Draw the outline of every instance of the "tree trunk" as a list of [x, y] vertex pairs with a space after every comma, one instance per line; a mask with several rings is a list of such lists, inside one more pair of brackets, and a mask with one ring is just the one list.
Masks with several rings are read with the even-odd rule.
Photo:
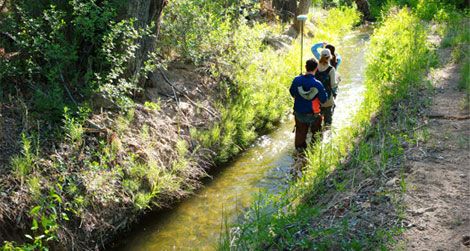
[[300, 1], [296, 9], [294, 21], [294, 27], [297, 32], [300, 32], [302, 23], [298, 21], [296, 17], [299, 15], [309, 14], [308, 13], [310, 7], [311, 1], [312, 0], [300, 0]]
[[296, 10], [297, 6], [297, 0], [273, 0], [272, 5], [273, 7], [281, 18], [282, 22], [286, 22], [292, 19], [295, 15]]
[[262, 16], [267, 18], [270, 21], [275, 21], [277, 16], [273, 7], [273, 5], [272, 1], [268, 0], [261, 0], [260, 3], [261, 14]]
[[357, 4], [358, 9], [363, 15], [362, 19], [364, 20], [362, 21], [372, 21], [371, 16], [370, 10], [370, 6], [368, 0], [355, 0], [356, 6]]
[[[139, 46], [135, 53], [135, 58], [129, 63], [129, 67], [128, 69], [131, 77], [137, 77], [145, 61], [148, 60], [149, 56], [155, 49], [157, 39], [160, 29], [160, 21], [163, 9], [167, 2], [167, 0], [136, 0], [132, 1], [129, 1], [128, 10], [128, 17], [136, 20], [135, 24], [136, 28], [145, 28], [154, 23], [153, 36], [148, 36], [138, 40]], [[138, 79], [140, 87], [145, 83], [145, 79]]]

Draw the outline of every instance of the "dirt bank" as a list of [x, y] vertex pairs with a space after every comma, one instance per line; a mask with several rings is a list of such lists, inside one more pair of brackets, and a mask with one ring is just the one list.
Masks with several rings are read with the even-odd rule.
[[418, 147], [411, 149], [407, 155], [406, 166], [409, 170], [409, 174], [405, 179], [408, 189], [404, 196], [404, 202], [406, 207], [405, 218], [409, 227], [404, 233], [401, 245], [407, 250], [470, 250], [470, 147], [469, 143], [470, 135], [470, 115], [468, 105], [468, 96], [457, 87], [460, 80], [459, 71], [460, 66], [450, 62], [430, 74], [430, 79], [435, 90], [432, 96], [432, 104], [426, 112], [425, 126], [428, 133], [426, 142]]
[[[190, 129], [210, 127], [220, 116], [215, 108], [216, 100], [220, 102], [221, 98], [217, 93], [217, 82], [206, 72], [187, 65], [172, 62], [166, 71], [157, 71], [137, 102], [135, 107], [124, 113], [108, 107], [109, 101], [101, 97], [92, 98], [93, 112], [82, 126], [64, 119], [64, 126], [73, 126], [79, 137], [64, 135], [64, 141], [59, 141], [55, 138], [46, 138], [50, 125], [45, 121], [41, 121], [30, 114], [19, 96], [0, 104], [0, 193], [0, 246], [6, 241], [24, 242], [26, 234], [35, 236], [36, 232], [30, 230], [32, 221], [47, 215], [67, 215], [63, 217], [52, 218], [51, 223], [56, 230], [59, 244], [51, 249], [99, 249], [111, 238], [125, 229], [148, 209], [167, 207], [199, 186], [201, 177], [206, 176], [205, 170], [211, 166], [212, 152], [197, 146], [191, 139]], [[24, 149], [22, 151], [21, 132], [38, 132], [36, 137], [28, 135], [34, 148], [38, 142], [42, 146], [39, 154], [33, 149], [29, 154], [31, 169], [21, 176], [14, 170], [13, 157], [27, 158]], [[31, 208], [38, 208], [38, 215], [32, 215]]]

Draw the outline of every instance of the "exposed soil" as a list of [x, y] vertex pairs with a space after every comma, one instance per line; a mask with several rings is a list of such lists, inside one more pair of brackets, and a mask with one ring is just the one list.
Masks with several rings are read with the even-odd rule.
[[407, 208], [406, 217], [410, 227], [404, 232], [402, 244], [406, 250], [470, 250], [470, 148], [469, 144], [470, 134], [470, 114], [466, 101], [467, 97], [464, 92], [458, 90], [459, 74], [459, 66], [449, 62], [445, 67], [441, 68], [430, 74], [431, 82], [435, 88], [435, 92], [432, 98], [432, 104], [427, 112], [428, 117], [427, 126], [429, 133], [429, 139], [422, 145], [411, 150], [407, 157], [406, 165], [410, 172], [406, 179], [408, 189], [404, 196], [404, 201]]
[[[211, 167], [212, 151], [198, 147], [190, 138], [190, 128], [209, 128], [220, 116], [215, 107], [215, 102], [221, 100], [217, 88], [218, 84], [205, 70], [181, 64], [173, 63], [168, 66], [168, 70], [156, 71], [133, 109], [132, 119], [125, 120], [119, 118], [127, 115], [117, 112], [113, 109], [107, 109], [110, 101], [98, 96], [92, 99], [94, 110], [92, 116], [84, 125], [83, 145], [78, 150], [73, 148], [69, 142], [50, 142], [50, 147], [43, 147], [36, 161], [37, 168], [28, 177], [40, 177], [40, 186], [47, 187], [61, 177], [67, 177], [73, 180], [92, 206], [82, 207], [82, 211], [67, 222], [62, 222], [57, 234], [60, 244], [52, 249], [75, 249], [79, 250], [100, 249], [112, 238], [126, 230], [145, 210], [136, 211], [131, 195], [123, 189], [122, 182], [112, 169], [90, 170], [86, 162], [99, 148], [100, 140], [116, 147], [116, 157], [110, 165], [125, 165], [131, 154], [141, 163], [153, 161], [163, 170], [170, 170], [180, 158], [177, 148], [178, 141], [182, 140], [188, 142], [188, 167], [178, 173], [183, 185], [175, 189], [163, 190], [155, 200], [160, 208], [169, 206], [179, 199], [188, 195], [199, 186], [201, 177], [206, 176], [205, 169]], [[11, 158], [21, 153], [21, 132], [29, 127], [28, 123], [35, 126], [34, 118], [28, 116], [26, 107], [22, 109], [22, 103], [19, 99], [0, 104], [0, 246], [6, 240], [20, 243], [24, 241], [24, 234], [30, 229], [31, 219], [28, 213], [37, 202], [32, 197], [27, 183], [19, 182], [11, 172]], [[65, 172], [54, 167], [52, 163], [64, 163]], [[149, 108], [145, 104], [148, 100], [157, 104], [158, 108]], [[66, 202], [74, 200], [64, 194], [62, 199]], [[44, 126], [49, 127], [46, 120]]]
[[0, 104], [0, 175], [6, 172], [10, 160], [13, 155], [18, 153], [20, 146], [21, 132], [23, 127], [21, 119], [22, 117], [19, 113], [18, 109], [12, 104]]

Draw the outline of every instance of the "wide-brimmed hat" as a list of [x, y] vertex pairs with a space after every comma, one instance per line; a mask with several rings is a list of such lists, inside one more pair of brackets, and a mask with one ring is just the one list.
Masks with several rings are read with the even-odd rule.
[[325, 49], [321, 51], [321, 57], [331, 57], [331, 51], [329, 49]]

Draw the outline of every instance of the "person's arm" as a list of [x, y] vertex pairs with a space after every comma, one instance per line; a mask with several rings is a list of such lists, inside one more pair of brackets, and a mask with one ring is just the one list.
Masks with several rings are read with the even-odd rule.
[[318, 92], [317, 88], [313, 87], [312, 87], [307, 91], [304, 90], [302, 86], [299, 86], [298, 88], [298, 92], [301, 97], [307, 100], [313, 100], [317, 94]]
[[325, 43], [324, 42], [320, 42], [315, 44], [311, 47], [311, 49], [312, 53], [317, 60], [320, 60], [321, 57], [319, 51], [318, 53], [318, 49], [323, 48]]
[[336, 98], [337, 93], [337, 89], [338, 85], [336, 81], [336, 71], [334, 67], [332, 67], [329, 73], [330, 81], [330, 85], [332, 89], [332, 96]]
[[328, 95], [324, 87], [321, 83], [322, 82], [317, 81], [315, 85], [315, 87], [318, 91], [318, 97], [321, 103], [325, 103], [328, 99]]
[[340, 65], [342, 61], [342, 60], [341, 56], [337, 53], [336, 54], [337, 61], [336, 70], [338, 70]]
[[291, 86], [289, 90], [290, 93], [293, 98], [295, 98], [297, 95], [297, 91], [296, 93], [297, 89], [296, 91], [297, 88], [295, 88], [296, 84], [296, 80], [295, 78], [292, 82]]

